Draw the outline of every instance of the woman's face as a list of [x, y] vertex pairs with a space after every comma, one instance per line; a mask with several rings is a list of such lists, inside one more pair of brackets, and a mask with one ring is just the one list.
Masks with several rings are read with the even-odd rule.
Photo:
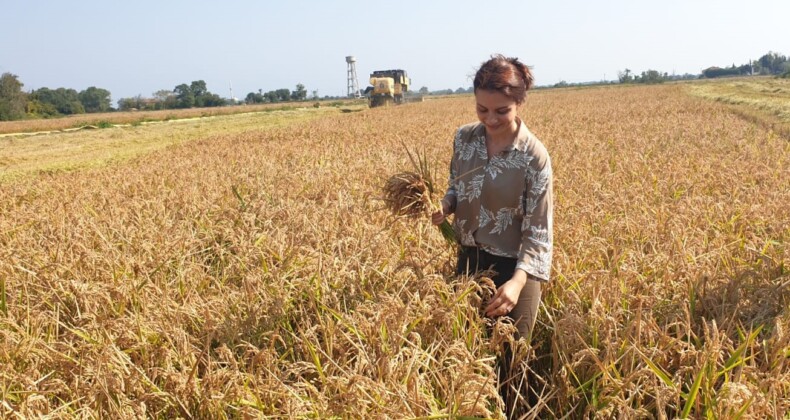
[[518, 108], [516, 101], [497, 91], [479, 89], [475, 92], [476, 104], [476, 109], [479, 120], [485, 125], [486, 131], [489, 136], [501, 136], [511, 134], [516, 132], [518, 127], [516, 120]]

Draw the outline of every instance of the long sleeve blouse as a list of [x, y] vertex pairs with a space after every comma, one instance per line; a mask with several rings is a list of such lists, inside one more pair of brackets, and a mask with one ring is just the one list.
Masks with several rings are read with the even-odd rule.
[[519, 118], [518, 131], [515, 141], [500, 154], [489, 158], [485, 142], [485, 126], [480, 123], [465, 124], [456, 132], [451, 163], [448, 190], [443, 200], [455, 215], [453, 226], [461, 245], [480, 248], [492, 254], [517, 259], [517, 268], [540, 280], [548, 281], [550, 277], [553, 241], [552, 225], [553, 221], [552, 174], [550, 157], [545, 147]]

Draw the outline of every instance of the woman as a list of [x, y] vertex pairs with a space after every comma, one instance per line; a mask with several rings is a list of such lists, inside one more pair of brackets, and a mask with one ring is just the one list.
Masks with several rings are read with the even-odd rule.
[[439, 225], [447, 215], [455, 213], [454, 228], [461, 245], [458, 259], [457, 274], [469, 274], [491, 268], [497, 273], [493, 278], [498, 289], [485, 309], [485, 314], [492, 317], [508, 315], [515, 320], [520, 336], [528, 339], [535, 322], [541, 292], [540, 283], [549, 280], [552, 251], [552, 177], [551, 162], [545, 147], [527, 128], [517, 114], [534, 80], [529, 68], [517, 59], [496, 55], [481, 65], [474, 79], [476, 107], [479, 122], [462, 126], [455, 135], [448, 192], [442, 200], [442, 209], [433, 214], [432, 222]]
[[549, 280], [552, 255], [552, 177], [551, 162], [545, 147], [528, 129], [517, 114], [534, 80], [529, 68], [517, 59], [496, 55], [483, 64], [476, 73], [473, 85], [479, 122], [462, 126], [455, 135], [448, 190], [442, 201], [442, 209], [432, 214], [432, 223], [439, 225], [450, 214], [455, 214], [453, 226], [460, 241], [457, 274], [467, 274], [490, 269], [497, 273], [492, 277], [498, 289], [485, 308], [485, 314], [490, 317], [509, 316], [514, 320], [520, 337], [528, 340], [535, 322], [541, 294], [541, 283]]

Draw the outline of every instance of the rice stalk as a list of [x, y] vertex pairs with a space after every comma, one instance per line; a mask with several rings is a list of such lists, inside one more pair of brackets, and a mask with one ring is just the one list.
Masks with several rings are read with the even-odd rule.
[[[428, 217], [437, 209], [441, 209], [441, 205], [435, 206], [433, 198], [436, 194], [435, 185], [435, 168], [431, 167], [425, 151], [413, 155], [401, 138], [401, 142], [413, 166], [413, 171], [403, 172], [391, 176], [384, 185], [384, 200], [389, 210], [396, 216], [405, 216], [413, 218]], [[444, 239], [451, 244], [457, 243], [455, 232], [446, 218], [438, 227]]]

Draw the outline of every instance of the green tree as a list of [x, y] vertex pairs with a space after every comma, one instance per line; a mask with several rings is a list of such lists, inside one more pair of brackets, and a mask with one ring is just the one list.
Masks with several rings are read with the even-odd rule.
[[757, 62], [759, 65], [762, 74], [779, 74], [784, 70], [783, 65], [787, 60], [787, 57], [775, 52], [770, 51], [761, 57]]
[[632, 75], [631, 74], [631, 70], [627, 68], [623, 71], [618, 73], [618, 78], [620, 83], [630, 83], [634, 81], [634, 79]]
[[190, 89], [194, 98], [194, 105], [192, 106], [201, 107], [206, 106], [206, 97], [209, 93], [205, 81], [201, 80], [196, 81], [192, 81], [190, 85]]
[[264, 98], [262, 94], [261, 93], [249, 92], [245, 98], [245, 103], [250, 104], [255, 104], [264, 102]]
[[153, 93], [153, 97], [156, 102], [155, 109], [173, 109], [177, 107], [177, 98], [174, 92], [166, 89], [163, 89]]
[[119, 111], [129, 111], [133, 109], [136, 109], [135, 102], [133, 98], [122, 98], [118, 100], [118, 107]]
[[664, 78], [661, 73], [655, 70], [648, 70], [641, 73], [641, 82], [649, 84], [662, 83], [664, 82]]
[[206, 82], [202, 80], [192, 81], [190, 85], [190, 89], [195, 97], [203, 96], [209, 93], [207, 89]]
[[201, 106], [210, 107], [216, 107], [225, 105], [226, 101], [218, 95], [213, 93], [206, 93], [200, 97], [201, 102]]
[[52, 104], [44, 103], [40, 101], [33, 99], [28, 99], [26, 106], [26, 113], [32, 116], [46, 118], [55, 117], [60, 115], [57, 110]]
[[23, 84], [19, 81], [17, 76], [10, 73], [3, 73], [0, 77], [0, 120], [13, 120], [25, 118], [26, 104], [27, 100], [26, 95], [22, 90]]
[[725, 76], [736, 76], [741, 74], [739, 68], [732, 67], [730, 68], [722, 68], [714, 66], [703, 70], [702, 73], [705, 78], [713, 78]]
[[31, 92], [31, 99], [39, 101], [45, 104], [50, 104], [56, 109], [58, 113], [68, 115], [85, 113], [85, 109], [79, 99], [79, 95], [77, 91], [73, 89], [60, 88], [53, 90], [45, 87]]
[[176, 108], [192, 108], [195, 104], [195, 96], [192, 90], [188, 85], [184, 84], [180, 84], [174, 88], [174, 92], [176, 96]]
[[279, 101], [279, 97], [275, 91], [269, 91], [263, 94], [264, 103], [265, 102], [272, 103], [277, 102]]
[[277, 95], [278, 102], [284, 102], [289, 100], [291, 95], [290, 94], [290, 90], [286, 88], [282, 88], [284, 89], [277, 89], [275, 92], [276, 97]]
[[78, 94], [78, 98], [86, 112], [106, 112], [111, 110], [111, 99], [109, 90], [99, 88], [92, 86], [82, 91]]
[[424, 86], [419, 89], [419, 93], [423, 95], [427, 95], [429, 93], [429, 89], [426, 87]]
[[138, 110], [153, 110], [157, 109], [157, 105], [152, 100], [141, 97], [143, 96], [139, 94], [137, 96], [129, 98], [121, 98], [118, 102], [119, 110], [123, 111]]
[[305, 100], [307, 96], [307, 92], [304, 85], [302, 84], [297, 84], [296, 86], [296, 90], [291, 93], [291, 99], [297, 101], [301, 101]]

